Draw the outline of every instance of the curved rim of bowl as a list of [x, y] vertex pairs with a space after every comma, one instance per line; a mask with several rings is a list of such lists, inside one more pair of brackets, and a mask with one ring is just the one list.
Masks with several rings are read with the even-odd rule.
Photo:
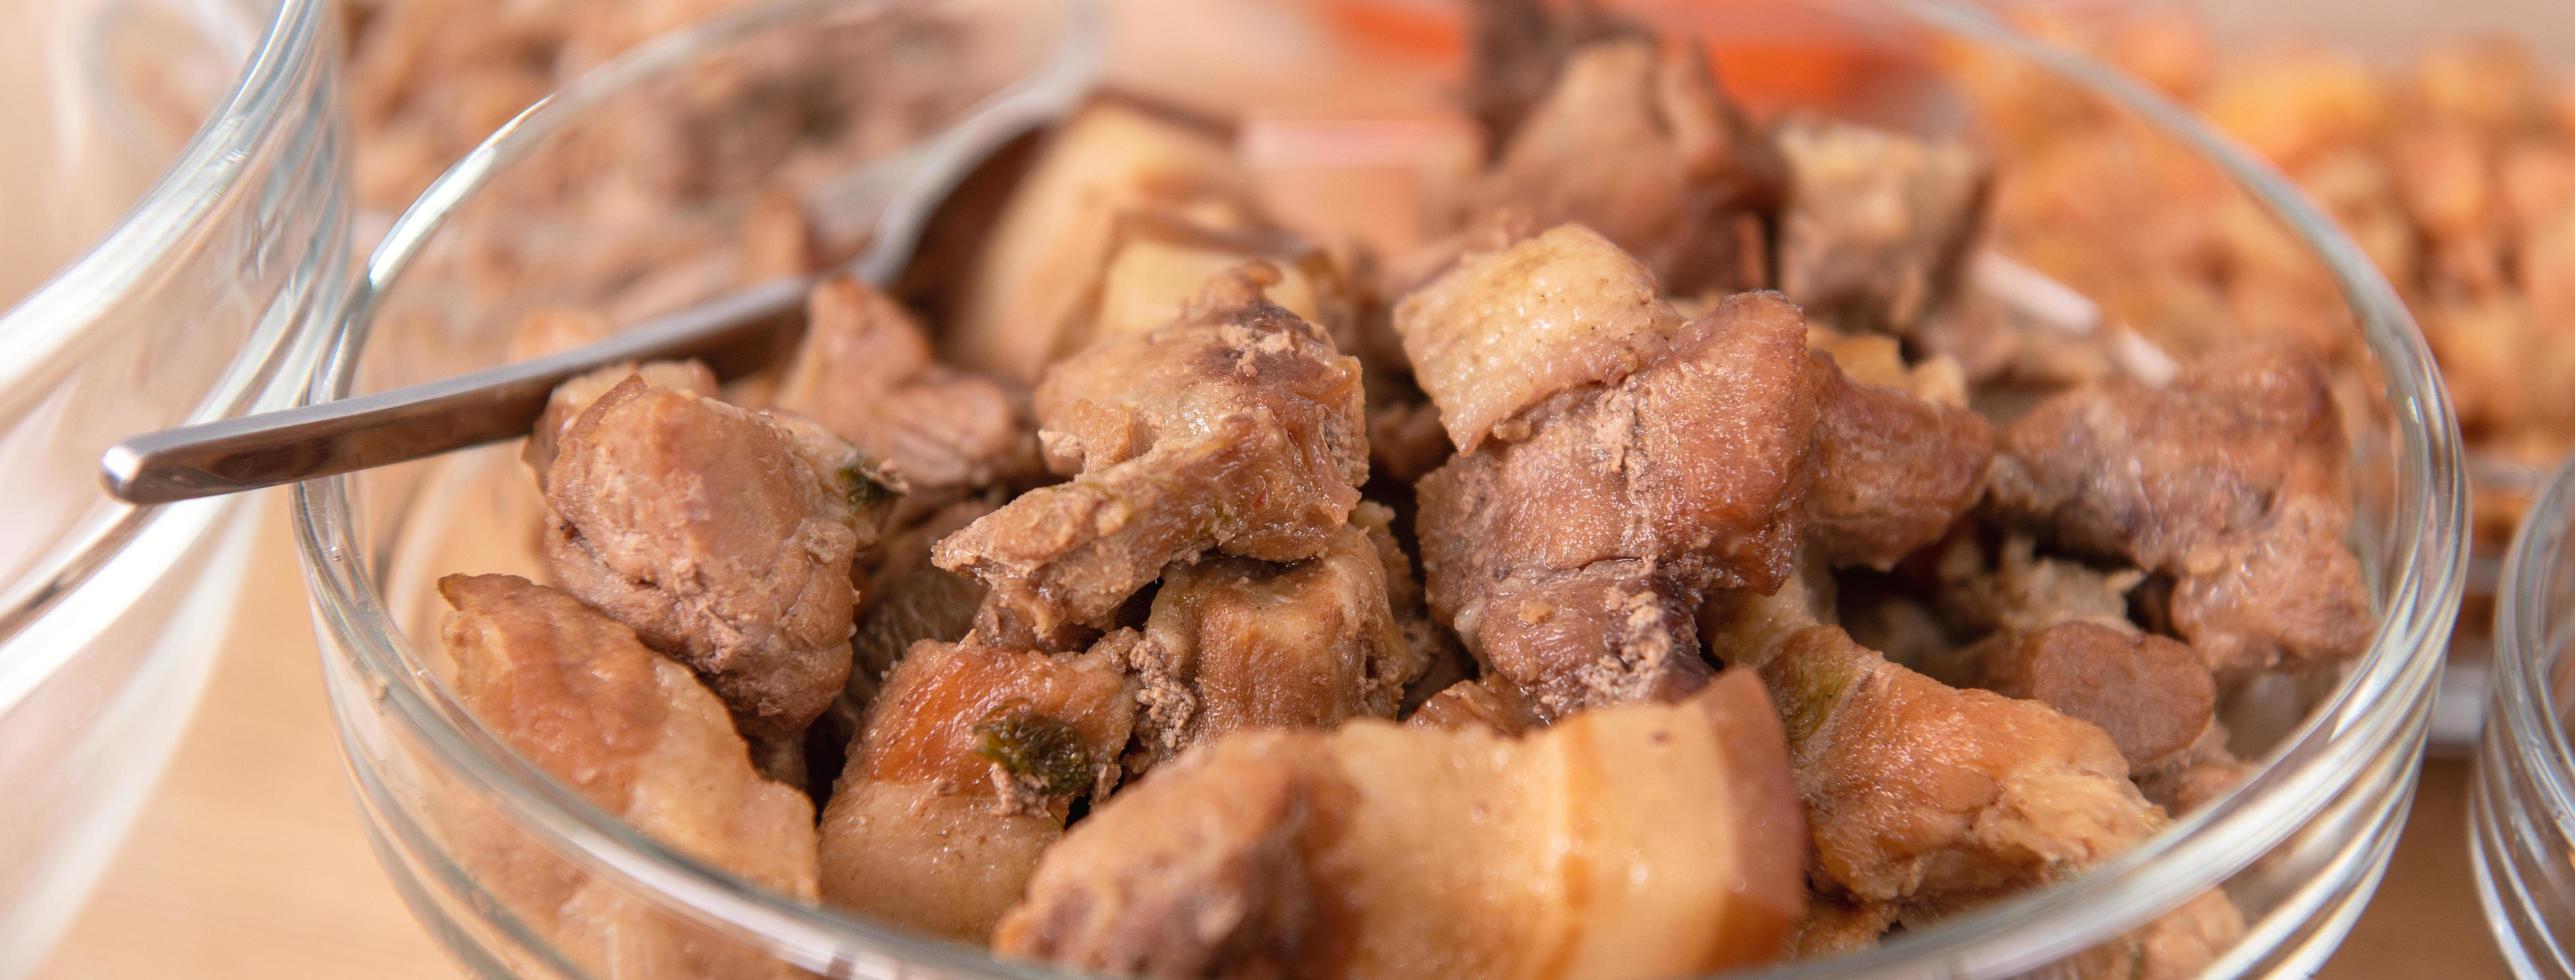
[[[2378, 631], [2343, 683], [2274, 749], [2272, 761], [2237, 790], [2088, 874], [1892, 940], [1873, 950], [1771, 970], [1773, 977], [1919, 976], [1923, 973], [2000, 974], [2029, 969], [2096, 945], [2215, 887], [2285, 840], [2387, 750], [2419, 748], [2420, 728], [2409, 720], [2429, 695], [2465, 576], [2463, 459], [2450, 404], [2421, 337], [2397, 295], [2357, 248], [2286, 178], [2164, 96], [2086, 56], [2024, 36], [1987, 13], [1937, 0], [1858, 0], [1859, 5], [2022, 59], [2090, 91], [2194, 149], [2289, 227], [2333, 276], [2376, 359], [2399, 436], [2389, 561], [2396, 569]], [[500, 746], [409, 652], [372, 579], [349, 507], [347, 477], [302, 483], [295, 490], [297, 532], [323, 624], [365, 669], [379, 703], [462, 780], [519, 821], [522, 829], [669, 910], [755, 935], [778, 955], [819, 968], [849, 965], [852, 946], [942, 969], [1014, 976], [1053, 975], [968, 947], [861, 920], [763, 890], [648, 839]], [[316, 376], [313, 398], [344, 393], [367, 330], [371, 296], [388, 285], [453, 206], [571, 111], [779, 15], [774, 7], [661, 40], [576, 83], [496, 133], [404, 214], [377, 253]]]
[[[145, 280], [254, 167], [251, 150], [266, 143], [280, 127], [309, 123], [294, 113], [304, 104], [292, 97], [317, 49], [333, 45], [337, 22], [326, 0], [278, 0], [266, 29], [233, 86], [184, 145], [176, 159], [107, 232], [15, 304], [0, 311], [0, 390], [14, 390], [80, 351], [76, 342], [89, 324], [97, 297], [119, 295]], [[243, 391], [209, 391], [205, 403], [229, 403]], [[229, 376], [237, 387], [253, 384], [238, 373]]]
[[2549, 633], [2573, 611], [2552, 608], [2550, 593], [2562, 575], [2560, 569], [2575, 530], [2575, 457], [2569, 457], [2533, 503], [2506, 556], [2495, 616], [2491, 705], [2486, 740], [2502, 742], [2494, 749], [2508, 757], [2512, 773], [2487, 773], [2484, 778], [2506, 778], [2508, 791], [2519, 791], [2524, 780], [2544, 797], [2532, 812], [2544, 812], [2558, 840], [2575, 840], [2575, 742], [2558, 719], [2564, 717], [2551, 673], [2558, 659]]

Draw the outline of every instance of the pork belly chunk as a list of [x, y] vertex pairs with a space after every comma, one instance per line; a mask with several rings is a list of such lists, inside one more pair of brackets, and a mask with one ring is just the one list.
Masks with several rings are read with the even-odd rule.
[[925, 511], [976, 489], [1035, 471], [1034, 435], [1016, 396], [995, 380], [937, 364], [922, 327], [892, 299], [853, 278], [835, 277], [816, 286], [808, 300], [807, 327], [776, 394], [775, 407], [808, 418], [849, 442], [904, 485], [906, 510]]
[[[810, 901], [818, 894], [812, 805], [801, 792], [759, 777], [723, 703], [683, 666], [653, 653], [631, 630], [564, 593], [510, 575], [444, 577], [437, 587], [451, 608], [440, 630], [460, 699], [495, 736], [589, 801], [664, 845], [788, 896]], [[460, 856], [511, 910], [589, 968], [627, 975], [790, 976], [791, 970], [713, 941], [542, 854], [479, 808], [443, 810], [442, 825], [459, 839]]]
[[1645, 37], [1618, 37], [1580, 46], [1567, 57], [1550, 90], [1502, 145], [1497, 163], [1470, 195], [1471, 215], [1501, 207], [1527, 208], [1542, 224], [1577, 223], [1594, 229], [1643, 261], [1672, 293], [1733, 292], [1770, 286], [1766, 234], [1785, 190], [1785, 169], [1778, 148], [1720, 92], [1709, 64], [1696, 45], [1664, 45]]
[[950, 938], [982, 943], [1020, 891], [1043, 850], [1061, 836], [1070, 802], [1113, 786], [1134, 719], [1133, 691], [1111, 650], [1064, 658], [1036, 652], [924, 641], [896, 665], [874, 705], [823, 817], [820, 846], [823, 899], [845, 909]]
[[1790, 191], [1779, 232], [1779, 288], [1816, 317], [1841, 329], [1911, 335], [1949, 290], [1980, 225], [1990, 173], [1985, 164], [1962, 142], [1927, 139], [1850, 123], [1800, 117], [1782, 124], [1775, 135], [1789, 174]]
[[875, 533], [884, 495], [853, 448], [808, 423], [733, 407], [695, 393], [654, 386], [634, 376], [600, 397], [568, 427], [545, 480], [549, 520], [543, 551], [549, 573], [569, 592], [633, 629], [648, 645], [689, 665], [732, 707], [746, 735], [757, 740], [784, 738], [802, 730], [840, 691], [850, 668], [849, 644], [856, 593], [851, 574], [853, 556]]
[[1043, 858], [1024, 901], [1006, 917], [994, 939], [997, 952], [1085, 971], [1162, 976], [1352, 976], [1627, 977], [1704, 973], [1774, 960], [1803, 908], [1800, 824], [1776, 717], [1751, 675], [1724, 677], [1689, 702], [1601, 710], [1522, 739], [1358, 720], [1335, 731], [1242, 732], [1194, 750], [1097, 810]]
[[1582, 391], [1551, 408], [1527, 438], [1456, 458], [1417, 485], [1423, 564], [1431, 607], [1507, 681], [1525, 689], [1550, 718], [1622, 695], [1687, 693], [1704, 674], [1690, 621], [1706, 588], [1776, 589], [1795, 552], [1818, 409], [1817, 379], [1797, 310], [1773, 293], [1733, 296], [1675, 333], [1668, 350], [1613, 388]]
[[1283, 562], [1321, 554], [1357, 502], [1367, 457], [1358, 363], [1336, 352], [1320, 329], [1262, 298], [1275, 273], [1258, 264], [1215, 279], [1182, 316], [1154, 330], [1104, 343], [1058, 365], [1037, 392], [1036, 407], [1048, 464], [1074, 479], [1027, 493], [940, 543], [933, 554], [939, 566], [974, 576], [992, 589], [987, 609], [999, 637], [1050, 637], [1070, 626], [1097, 626], [1166, 566], [1213, 553]]
[[2302, 351], [2269, 346], [2220, 354], [2196, 363], [2162, 389], [2119, 377], [2053, 396], [2004, 430], [1989, 496], [1997, 511], [2074, 549], [2121, 557], [2174, 578], [2170, 617], [2175, 630], [2220, 672], [2281, 666], [2300, 669], [2349, 659], [2365, 647], [2375, 622], [2356, 558], [2345, 541], [2352, 517], [2344, 437], [2323, 369]]
[[1126, 101], [1103, 99], [1086, 105], [1054, 133], [1011, 197], [957, 297], [958, 314], [942, 344], [961, 366], [1019, 384], [1035, 384], [1052, 361], [1070, 352], [1069, 341], [1109, 259], [1120, 214], [1139, 207], [1177, 210], [1208, 224], [1239, 228], [1255, 224], [1252, 185], [1222, 134]]
[[1397, 624], [1389, 596], [1386, 567], [1364, 528], [1347, 524], [1315, 559], [1285, 564], [1219, 556], [1166, 570], [1139, 642], [1126, 649], [1127, 665], [1140, 681], [1139, 752], [1129, 757], [1129, 768], [1141, 773], [1193, 745], [1246, 728], [1327, 728], [1358, 717], [1394, 718], [1406, 684], [1421, 672], [1425, 658], [1409, 645]]
[[1461, 452], [1474, 453], [1494, 430], [1554, 395], [1584, 385], [1613, 383], [1637, 370], [1663, 350], [1684, 322], [1661, 298], [1652, 272], [1602, 235], [1580, 225], [1562, 225], [1488, 249], [1469, 248], [1445, 273], [1404, 297], [1395, 308], [1393, 323], [1420, 385], [1438, 407], [1441, 422]]

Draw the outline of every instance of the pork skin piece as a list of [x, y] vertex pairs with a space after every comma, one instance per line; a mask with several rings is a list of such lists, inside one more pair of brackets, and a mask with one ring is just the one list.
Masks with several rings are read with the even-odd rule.
[[775, 406], [812, 420], [851, 443], [893, 475], [906, 491], [905, 510], [921, 513], [980, 488], [1033, 473], [1036, 468], [1033, 430], [1016, 395], [995, 380], [937, 364], [922, 326], [888, 296], [850, 277], [835, 277], [818, 284], [807, 301], [807, 327], [777, 392]]
[[2269, 667], [2308, 668], [2345, 660], [2363, 650], [2376, 623], [2356, 557], [2346, 543], [2352, 516], [2344, 437], [2323, 368], [2304, 352], [2268, 346], [2216, 355], [2194, 364], [2163, 389], [2119, 377], [2050, 397], [2003, 431], [1988, 498], [2001, 515], [2051, 535], [2063, 546], [2124, 558], [2175, 578], [2169, 618], [2177, 631], [2220, 673]]
[[1198, 748], [1095, 811], [1042, 859], [1026, 896], [995, 933], [997, 953], [1083, 971], [1154, 976], [1326, 976], [1631, 977], [1714, 972], [1776, 959], [1804, 906], [1801, 823], [1776, 716], [1755, 679], [1737, 673], [1683, 703], [1600, 710], [1521, 739], [1359, 720], [1334, 731], [1246, 731]]
[[1108, 261], [1118, 215], [1140, 206], [1178, 209], [1205, 223], [1238, 228], [1254, 224], [1253, 186], [1223, 136], [1126, 101], [1100, 100], [1083, 107], [1054, 133], [1011, 197], [962, 288], [956, 321], [948, 324], [942, 345], [960, 366], [1024, 385], [1037, 384], [1048, 364], [1067, 351], [1064, 336], [1075, 331], [1084, 306]]
[[1281, 562], [1320, 555], [1356, 504], [1367, 460], [1359, 365], [1335, 350], [1320, 329], [1262, 298], [1261, 288], [1275, 280], [1275, 271], [1257, 264], [1220, 277], [1177, 319], [1155, 330], [1106, 342], [1056, 366], [1035, 395], [1048, 464], [1073, 480], [1034, 490], [939, 543], [933, 557], [941, 567], [973, 576], [992, 589], [986, 609], [998, 630], [1010, 637], [1050, 637], [1068, 625], [1097, 626], [1165, 567], [1213, 553]]
[[1155, 210], [1132, 210], [1118, 215], [1106, 263], [1095, 289], [1094, 301], [1060, 341], [1053, 359], [1061, 359], [1102, 340], [1139, 333], [1170, 322], [1214, 278], [1252, 261], [1266, 261], [1279, 271], [1280, 281], [1267, 290], [1270, 299], [1300, 318], [1322, 327], [1341, 351], [1359, 353], [1355, 286], [1325, 249], [1294, 234], [1270, 229], [1230, 228], [1200, 224], [1179, 213]]
[[1494, 168], [1469, 192], [1470, 215], [1500, 207], [1526, 208], [1544, 224], [1577, 223], [1595, 230], [1642, 260], [1674, 294], [1728, 293], [1770, 286], [1768, 235], [1786, 189], [1786, 169], [1777, 146], [1721, 92], [1699, 46], [1658, 44], [1650, 38], [1628, 37], [1585, 45], [1570, 55], [1548, 93], [1504, 144]]
[[984, 942], [1002, 913], [1016, 900], [1043, 850], [1061, 836], [1069, 802], [1115, 784], [1118, 754], [1130, 737], [1135, 713], [1133, 689], [1110, 650], [1066, 658], [1035, 652], [924, 641], [896, 665], [874, 705], [823, 817], [820, 831], [821, 895], [832, 905], [910, 928], [968, 942]]
[[[818, 896], [813, 807], [801, 791], [759, 778], [723, 703], [684, 667], [644, 647], [633, 631], [566, 594], [511, 575], [444, 577], [437, 586], [450, 607], [440, 631], [457, 695], [493, 735], [592, 803], [663, 844], [789, 897], [811, 901]], [[749, 950], [715, 941], [547, 855], [477, 804], [434, 810], [458, 848], [460, 860], [520, 919], [556, 943], [576, 963], [605, 975], [786, 977], [796, 973]]]
[[1760, 668], [1781, 708], [1821, 878], [1860, 902], [1919, 903], [1980, 897], [2050, 882], [2121, 853], [2163, 826], [2164, 814], [2137, 794], [2118, 746], [2098, 728], [2035, 703], [1983, 691], [1954, 689], [1886, 661], [1833, 626], [1817, 626], [1791, 634]]
[[697, 394], [652, 385], [631, 377], [600, 397], [568, 427], [545, 480], [549, 522], [543, 550], [549, 572], [565, 590], [633, 629], [649, 645], [692, 667], [733, 709], [747, 737], [759, 740], [790, 738], [827, 707], [847, 680], [855, 592], [852, 557], [875, 536], [883, 489], [870, 482], [857, 451], [809, 423], [740, 409]]
[[1578, 225], [1560, 225], [1489, 249], [1468, 248], [1446, 272], [1405, 296], [1394, 309], [1393, 322], [1419, 384], [1439, 409], [1441, 424], [1462, 453], [1475, 453], [1497, 428], [1559, 393], [1587, 385], [1614, 384], [1658, 356], [1684, 322], [1661, 298], [1652, 271], [1598, 233]]
[[2039, 701], [2069, 717], [2094, 724], [2112, 739], [2134, 774], [2147, 772], [2187, 751], [2212, 722], [2217, 688], [2208, 668], [2189, 647], [2170, 639], [2090, 621], [2067, 621], [2033, 632], [2001, 632], [1978, 644], [1972, 656], [1977, 668], [1976, 686], [2010, 697]]
[[1790, 189], [1779, 232], [1779, 288], [1819, 319], [1846, 330], [1913, 336], [1927, 313], [1947, 295], [1980, 228], [1991, 170], [1964, 142], [1930, 139], [1844, 122], [1798, 117], [1779, 125], [1775, 138], [1787, 165]]
[[1384, 563], [1365, 528], [1347, 524], [1316, 558], [1284, 565], [1243, 558], [1214, 557], [1166, 570], [1138, 643], [1126, 648], [1127, 666], [1140, 682], [1139, 751], [1128, 756], [1128, 769], [1142, 774], [1192, 746], [1246, 728], [1330, 728], [1355, 717], [1395, 718], [1406, 684], [1422, 671], [1425, 658], [1406, 642], [1392, 609]]
[[1787, 573], [1796, 547], [1818, 409], [1818, 386], [1798, 311], [1773, 293], [1733, 296], [1674, 335], [1668, 351], [1614, 388], [1584, 391], [1549, 411], [1528, 437], [1457, 457], [1417, 485], [1424, 572], [1431, 606], [1506, 681], [1524, 689], [1548, 718], [1604, 702], [1605, 695], [1686, 693], [1704, 675], [1690, 618], [1709, 587], [1775, 589]]
[[1816, 432], [1812, 485], [1805, 504], [1806, 539], [1830, 565], [1888, 569], [1907, 556], [1936, 542], [1981, 499], [1994, 445], [1993, 428], [1978, 414], [1962, 406], [1943, 405], [1896, 389], [1858, 383], [1829, 365], [1817, 371], [1824, 390]]

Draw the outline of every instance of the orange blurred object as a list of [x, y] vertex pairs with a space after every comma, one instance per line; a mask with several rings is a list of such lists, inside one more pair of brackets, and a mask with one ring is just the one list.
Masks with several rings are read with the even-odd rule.
[[[1837, 106], [1858, 102], [1889, 78], [1920, 72], [1924, 40], [1892, 26], [1872, 30], [1817, 10], [1813, 5], [1772, 0], [1601, 0], [1601, 5], [1677, 34], [1702, 38], [1727, 90], [1757, 112], [1767, 114], [1786, 106]], [[1351, 44], [1434, 65], [1447, 72], [1462, 71], [1466, 52], [1462, 3], [1452, 0], [1318, 0], [1312, 5], [1332, 33]]]

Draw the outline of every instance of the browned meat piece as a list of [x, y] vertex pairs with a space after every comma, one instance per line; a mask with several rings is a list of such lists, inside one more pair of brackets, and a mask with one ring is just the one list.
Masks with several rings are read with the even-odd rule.
[[1395, 308], [1393, 323], [1422, 388], [1436, 405], [1447, 433], [1463, 453], [1475, 453], [1499, 426], [1505, 439], [1518, 439], [1527, 427], [1507, 425], [1554, 395], [1588, 385], [1613, 384], [1639, 369], [1668, 345], [1684, 321], [1660, 299], [1653, 273], [1599, 234], [1578, 225], [1561, 225], [1527, 238], [1472, 243], [1449, 270], [1404, 297]]
[[646, 643], [690, 665], [733, 708], [747, 735], [757, 739], [785, 738], [801, 730], [838, 695], [847, 676], [855, 590], [851, 576], [853, 556], [875, 533], [882, 490], [869, 481], [857, 451], [819, 429], [630, 378], [602, 396], [567, 429], [545, 480], [549, 510], [545, 554], [549, 571], [569, 592], [636, 630]]
[[1009, 201], [962, 287], [956, 321], [947, 325], [943, 346], [962, 366], [1020, 384], [1037, 383], [1049, 362], [1070, 352], [1062, 338], [1076, 330], [1083, 307], [1107, 265], [1118, 215], [1134, 207], [1176, 208], [1205, 223], [1235, 228], [1253, 224], [1252, 187], [1222, 136], [1137, 105], [1104, 100], [1085, 107], [1057, 131]]
[[1013, 901], [1045, 847], [1061, 836], [1069, 801], [1101, 791], [1116, 781], [1116, 756], [1130, 737], [1134, 716], [1133, 692], [1110, 650], [1070, 657], [924, 641], [890, 674], [825, 813], [821, 828], [822, 898], [836, 906], [942, 936], [981, 943]]
[[1144, 332], [1173, 320], [1209, 281], [1249, 262], [1266, 261], [1279, 270], [1280, 280], [1266, 291], [1271, 300], [1299, 317], [1322, 327], [1340, 350], [1358, 353], [1355, 286], [1326, 251], [1298, 236], [1277, 230], [1227, 228], [1200, 224], [1173, 212], [1138, 210], [1119, 214], [1092, 304], [1077, 315], [1050, 360], [1068, 356], [1102, 340]]
[[1347, 524], [1315, 559], [1285, 565], [1240, 558], [1213, 558], [1165, 571], [1140, 642], [1126, 649], [1127, 665], [1140, 681], [1139, 751], [1129, 757], [1129, 768], [1141, 774], [1191, 746], [1245, 728], [1329, 728], [1356, 717], [1394, 718], [1405, 685], [1421, 672], [1425, 658], [1405, 642], [1391, 607], [1386, 567], [1365, 529]]
[[1943, 551], [1938, 567], [1940, 608], [1962, 628], [1973, 632], [2042, 630], [2053, 624], [2071, 620], [2127, 624], [2130, 591], [2146, 578], [2136, 569], [2099, 570], [2075, 561], [2037, 555], [2035, 539], [2013, 532], [2004, 537], [1990, 562], [1973, 537], [1960, 537]]
[[1319, 329], [1265, 300], [1260, 290], [1276, 273], [1256, 265], [1215, 280], [1181, 318], [1153, 331], [1100, 344], [1055, 367], [1037, 393], [1036, 408], [1050, 465], [1076, 479], [1030, 492], [937, 545], [939, 566], [974, 576], [993, 590], [987, 608], [1002, 636], [1052, 637], [1068, 625], [1098, 625], [1167, 565], [1212, 552], [1282, 562], [1314, 557], [1346, 521], [1367, 471], [1359, 365], [1336, 352]]
[[1675, 293], [1732, 292], [1769, 285], [1766, 235], [1787, 183], [1778, 147], [1723, 96], [1698, 45], [1663, 46], [1640, 36], [1585, 45], [1570, 55], [1552, 87], [1505, 143], [1493, 171], [1470, 193], [1470, 214], [1501, 207], [1526, 208], [1546, 225], [1572, 222], [1594, 229], [1638, 257]]
[[776, 407], [810, 418], [851, 443], [897, 478], [908, 492], [905, 507], [921, 511], [981, 487], [1035, 471], [1034, 442], [1014, 395], [993, 380], [938, 365], [921, 327], [889, 297], [852, 279], [838, 276], [817, 286], [808, 301], [808, 327], [776, 395]]
[[1360, 721], [1331, 732], [1244, 732], [1196, 750], [1100, 808], [1045, 855], [1023, 901], [995, 935], [997, 952], [1085, 971], [1160, 976], [1487, 976], [1630, 977], [1710, 972], [1775, 960], [1803, 908], [1800, 824], [1775, 715], [1750, 675], [1733, 675], [1687, 703], [1604, 709], [1521, 739]]
[[1994, 442], [1991, 425], [1969, 409], [1927, 401], [1898, 390], [1854, 382], [1838, 370], [1818, 370], [1824, 390], [1815, 435], [1813, 484], [1805, 503], [1806, 539], [1830, 565], [1864, 565], [1885, 570], [1910, 554], [1939, 540], [1981, 497]]
[[2375, 623], [2356, 559], [2345, 542], [2352, 514], [2345, 464], [2346, 446], [2323, 369], [2306, 356], [2284, 348], [2266, 348], [2202, 360], [2165, 388], [2116, 378], [2052, 397], [2004, 430], [1989, 497], [2006, 517], [2044, 529], [2067, 547], [2124, 558], [2175, 577], [2170, 618], [2182, 637], [2218, 670], [2329, 664], [2356, 655], [2366, 644]]
[[1776, 141], [1787, 162], [1791, 190], [1779, 232], [1779, 288], [1816, 317], [1843, 329], [1912, 335], [1924, 316], [1949, 293], [1980, 224], [1989, 177], [1987, 166], [1962, 142], [1925, 139], [1849, 123], [1798, 117], [1779, 127]]
[[1407, 724], [1449, 730], [1485, 730], [1508, 736], [1518, 736], [1542, 727], [1544, 723], [1517, 692], [1509, 686], [1469, 680], [1458, 682], [1442, 689], [1429, 698], [1405, 720]]
[[1554, 405], [1528, 438], [1456, 458], [1420, 482], [1418, 523], [1431, 606], [1508, 682], [1523, 687], [1549, 717], [1590, 706], [1611, 693], [1686, 693], [1699, 667], [1691, 618], [1708, 587], [1775, 588], [1787, 572], [1796, 542], [1817, 410], [1817, 373], [1806, 352], [1803, 322], [1795, 308], [1773, 294], [1743, 294], [1678, 331], [1666, 352], [1620, 384]]
[[652, 386], [714, 399], [718, 393], [718, 383], [713, 373], [700, 362], [690, 361], [616, 365], [574, 378], [554, 388], [522, 451], [522, 458], [536, 475], [539, 488], [543, 490], [564, 433], [589, 407], [629, 378], [637, 378]]
[[[800, 792], [758, 777], [722, 703], [683, 667], [652, 652], [629, 629], [562, 593], [512, 576], [447, 576], [438, 589], [453, 610], [440, 628], [456, 694], [492, 734], [605, 811], [674, 849], [785, 895], [809, 901], [818, 895], [812, 806]], [[481, 806], [439, 810], [466, 867], [520, 918], [586, 969], [623, 975], [786, 976], [792, 972], [747, 949], [729, 948], [645, 905], [622, 898], [621, 884], [594, 882], [528, 843], [523, 833], [496, 825]]]
[[1957, 690], [1895, 665], [1853, 642], [1837, 628], [1818, 626], [1794, 633], [1760, 666], [1783, 712], [1822, 878], [1859, 901], [1909, 903], [1979, 897], [2057, 880], [2128, 849], [2164, 825], [2163, 814], [2137, 794], [2117, 746], [2098, 729], [2040, 704], [1973, 690]]
[[1998, 634], [1978, 646], [1976, 686], [2007, 696], [2039, 701], [2072, 718], [2091, 723], [2112, 738], [2134, 773], [2151, 769], [2185, 751], [2211, 722], [2217, 690], [2208, 669], [2188, 647], [2169, 639], [2092, 622], [2073, 621], [2032, 632]]
[[1542, 0], [1479, 0], [1469, 6], [1472, 47], [1468, 99], [1477, 118], [1496, 142], [1507, 139], [1556, 84], [1567, 60], [1584, 45], [1615, 38], [1645, 36], [1642, 29], [1605, 13], [1588, 0], [1552, 5]]

